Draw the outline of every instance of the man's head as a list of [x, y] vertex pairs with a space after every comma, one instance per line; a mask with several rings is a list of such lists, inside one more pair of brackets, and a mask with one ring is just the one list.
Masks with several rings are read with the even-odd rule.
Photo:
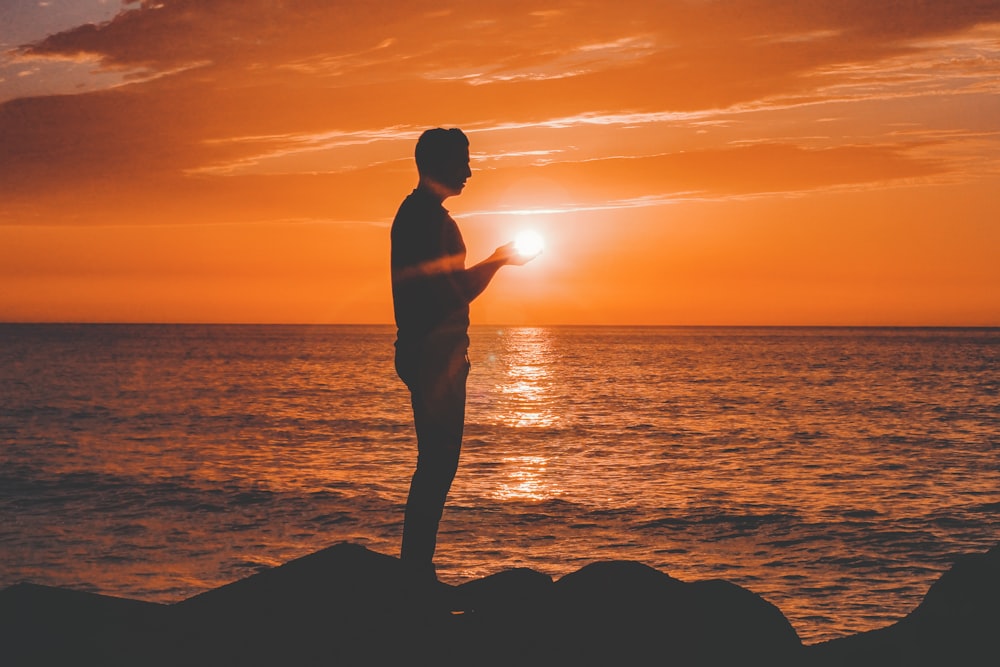
[[420, 137], [415, 148], [415, 159], [422, 182], [431, 181], [430, 185], [437, 186], [442, 197], [452, 196], [460, 194], [467, 180], [471, 175], [469, 149], [469, 142], [465, 134], [458, 128], [445, 129], [436, 128], [425, 131]]

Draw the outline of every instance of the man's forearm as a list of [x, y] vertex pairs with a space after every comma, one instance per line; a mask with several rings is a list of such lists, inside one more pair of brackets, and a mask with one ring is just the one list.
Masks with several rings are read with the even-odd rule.
[[471, 302], [483, 292], [501, 267], [506, 263], [504, 259], [491, 256], [491, 257], [467, 269], [461, 274], [463, 283], [462, 287], [465, 294], [467, 302]]

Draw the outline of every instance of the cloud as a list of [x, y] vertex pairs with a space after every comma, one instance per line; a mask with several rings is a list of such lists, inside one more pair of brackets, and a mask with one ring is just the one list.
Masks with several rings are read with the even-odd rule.
[[[252, 181], [264, 193], [290, 187], [309, 202], [302, 215], [323, 217], [316, 177], [328, 188], [348, 187], [375, 195], [378, 188], [363, 178], [387, 178], [398, 184], [411, 179], [412, 140], [427, 125], [459, 125], [473, 131], [491, 177], [514, 186], [515, 176], [586, 180], [588, 188], [569, 188], [588, 206], [599, 192], [610, 201], [644, 201], [674, 192], [774, 192], [939, 175], [953, 162], [915, 154], [916, 148], [893, 140], [875, 120], [877, 102], [932, 95], [995, 95], [1000, 5], [981, 1], [889, 3], [843, 0], [810, 3], [755, 0], [720, 2], [556, 2], [540, 12], [532, 3], [487, 1], [463, 4], [460, 11], [441, 12], [438, 3], [298, 0], [134, 1], [110, 21], [61, 31], [22, 48], [19, 58], [85, 62], [103, 73], [87, 92], [70, 95], [50, 77], [51, 96], [36, 86], [0, 106], [0, 192], [17, 215], [84, 194], [95, 210], [108, 211], [100, 201], [169, 197], [172, 189], [218, 207]], [[822, 138], [809, 118], [851, 118], [823, 124], [830, 132]], [[342, 211], [350, 220], [379, 217], [370, 209]], [[935, 130], [930, 109], [923, 123]]]
[[470, 69], [447, 68], [428, 71], [423, 76], [429, 80], [462, 81], [474, 86], [523, 81], [545, 81], [577, 77], [593, 72], [619, 68], [640, 61], [659, 50], [653, 39], [649, 35], [624, 36], [611, 42], [579, 45], [560, 52], [546, 52], [536, 55], [533, 63], [499, 63], [495, 65], [480, 64]]
[[0, 36], [0, 52], [88, 23], [100, 23], [113, 18], [121, 8], [122, 3], [117, 0], [50, 0], [46, 2], [35, 0], [5, 0], [0, 5], [0, 25], [4, 25]]
[[521, 210], [518, 200], [506, 206], [503, 199], [490, 200], [493, 192], [515, 193], [531, 187], [531, 183], [560, 184], [559, 188], [542, 187], [533, 197], [532, 211], [565, 212], [664, 205], [683, 200], [719, 200], [778, 194], [790, 195], [821, 190], [882, 187], [941, 177], [951, 170], [946, 161], [920, 154], [923, 142], [879, 145], [854, 145], [812, 150], [791, 144], [765, 143], [717, 149], [635, 157], [618, 157], [541, 165], [528, 169], [495, 169], [489, 175], [489, 193], [478, 193], [472, 188], [464, 196], [477, 215], [516, 213]]

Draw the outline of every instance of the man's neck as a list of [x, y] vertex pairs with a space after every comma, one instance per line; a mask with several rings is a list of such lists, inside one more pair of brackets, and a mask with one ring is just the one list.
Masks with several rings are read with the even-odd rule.
[[419, 181], [417, 189], [425, 193], [440, 203], [454, 194], [449, 188], [426, 176], [422, 176]]

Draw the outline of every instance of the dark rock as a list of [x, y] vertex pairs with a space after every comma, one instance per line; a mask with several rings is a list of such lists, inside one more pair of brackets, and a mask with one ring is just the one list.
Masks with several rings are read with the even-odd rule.
[[458, 656], [475, 657], [459, 663], [481, 665], [526, 665], [539, 664], [539, 656], [544, 655], [552, 639], [548, 621], [554, 587], [550, 576], [526, 568], [520, 568], [505, 571], [458, 586], [458, 591], [468, 611], [456, 616]]
[[983, 647], [993, 647], [992, 655], [1000, 656], [995, 649], [1000, 648], [1000, 544], [983, 554], [966, 555], [958, 557], [950, 570], [944, 573], [930, 588], [923, 601], [903, 622], [913, 626], [915, 632], [920, 635], [928, 649], [937, 644], [949, 649], [951, 643], [966, 644], [988, 638]]
[[684, 583], [638, 562], [596, 562], [554, 582], [546, 575], [526, 569], [510, 570], [459, 586], [418, 584], [405, 574], [398, 560], [355, 545], [341, 544], [169, 606], [20, 583], [0, 592], [0, 665], [39, 665], [377, 665], [398, 663], [448, 665], [633, 665], [656, 664], [705, 665], [988, 665], [1000, 652], [1000, 545], [986, 554], [963, 557], [933, 585], [921, 605], [906, 618], [886, 628], [805, 648], [780, 611], [754, 593], [723, 580]]
[[603, 562], [590, 565], [556, 582], [555, 625], [560, 640], [554, 656], [569, 656], [576, 664], [643, 664], [728, 665], [733, 663], [780, 665], [794, 660], [802, 649], [800, 640], [780, 611], [757, 595], [728, 582], [710, 581], [687, 584], [643, 564], [632, 562]]
[[668, 575], [640, 563], [616, 561], [593, 563], [556, 581], [557, 599], [553, 615], [553, 629], [557, 638], [550, 659], [562, 654], [569, 658], [568, 664], [663, 664], [665, 654], [683, 664], [691, 664], [689, 652], [678, 650], [676, 637], [688, 637], [697, 630], [694, 619], [683, 611], [684, 584]]
[[178, 624], [177, 664], [217, 665], [223, 662], [244, 665], [390, 664], [403, 656], [438, 651], [452, 619], [443, 600], [448, 587], [440, 583], [433, 592], [429, 587], [412, 588], [398, 559], [369, 551], [361, 546], [343, 543], [172, 605]]
[[812, 664], [825, 665], [850, 664], [854, 667], [881, 665], [934, 666], [996, 664], [1000, 651], [1000, 544], [983, 554], [960, 556], [949, 570], [932, 585], [924, 599], [914, 611], [896, 623], [881, 629], [830, 641], [809, 648]]
[[151, 664], [148, 655], [156, 653], [167, 620], [166, 607], [162, 605], [26, 583], [20, 583], [0, 591], [0, 664], [23, 667], [49, 665], [126, 665]]
[[719, 664], [733, 664], [746, 661], [753, 656], [769, 657], [768, 664], [798, 664], [802, 647], [801, 641], [794, 629], [779, 609], [771, 603], [751, 591], [724, 580], [709, 580], [687, 584], [691, 601], [703, 629], [704, 655], [714, 655]]
[[541, 601], [551, 594], [553, 582], [551, 576], [526, 568], [515, 568], [465, 583], [456, 588], [468, 611], [487, 613], [493, 613], [522, 608]]

